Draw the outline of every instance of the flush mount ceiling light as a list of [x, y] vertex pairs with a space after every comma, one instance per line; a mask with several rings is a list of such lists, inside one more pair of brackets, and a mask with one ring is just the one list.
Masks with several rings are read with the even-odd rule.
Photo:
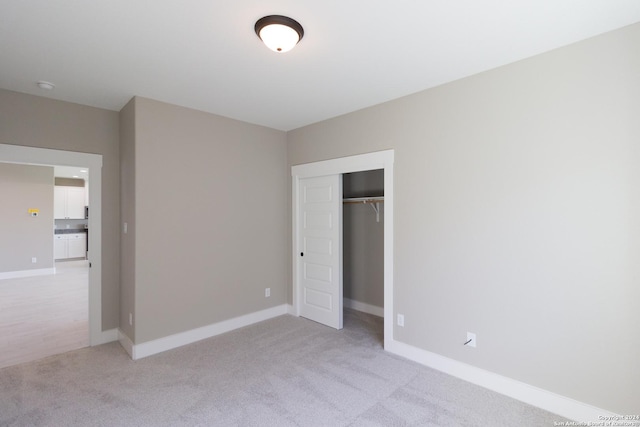
[[283, 53], [292, 49], [302, 38], [304, 34], [303, 28], [298, 22], [291, 18], [279, 15], [270, 15], [262, 18], [257, 21], [254, 28], [257, 35], [263, 41], [267, 47], [276, 52]]
[[56, 86], [52, 83], [44, 81], [38, 81], [37, 84], [38, 87], [45, 90], [53, 90], [55, 87]]

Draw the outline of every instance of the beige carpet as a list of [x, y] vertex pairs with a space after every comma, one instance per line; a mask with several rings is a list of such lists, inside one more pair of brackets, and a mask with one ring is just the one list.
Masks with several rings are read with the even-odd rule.
[[0, 426], [405, 426], [490, 426], [507, 425], [530, 426], [552, 426], [560, 417], [392, 355], [382, 350], [382, 319], [346, 309], [344, 330], [336, 331], [302, 318], [283, 316], [184, 347], [133, 362], [117, 343], [82, 349], [17, 366], [0, 369]]

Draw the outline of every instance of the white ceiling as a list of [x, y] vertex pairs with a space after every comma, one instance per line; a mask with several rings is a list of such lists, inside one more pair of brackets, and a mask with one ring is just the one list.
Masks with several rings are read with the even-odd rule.
[[[412, 93], [496, 67], [640, 21], [640, 0], [312, 0], [187, 0], [120, 0], [98, 1], [64, 0], [0, 0], [0, 88], [29, 93], [119, 111], [134, 94], [283, 130], [289, 130]], [[304, 26], [305, 37], [293, 51], [279, 55], [265, 48], [252, 30], [256, 20], [268, 14], [288, 15]], [[55, 83], [55, 90], [46, 92], [35, 85], [40, 79]]]
[[74, 178], [83, 179], [88, 182], [88, 168], [82, 168], [66, 166], [54, 166], [54, 176], [64, 178]]

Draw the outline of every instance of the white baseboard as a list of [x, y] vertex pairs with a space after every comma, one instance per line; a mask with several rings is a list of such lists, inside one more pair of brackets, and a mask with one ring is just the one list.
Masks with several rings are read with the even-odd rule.
[[421, 349], [394, 340], [390, 340], [391, 345], [385, 350], [461, 379], [556, 414], [569, 419], [581, 422], [601, 422], [603, 417], [616, 416], [617, 414], [527, 384], [492, 372], [488, 371]]
[[51, 275], [55, 275], [55, 268], [45, 268], [41, 269], [25, 270], [20, 271], [2, 272], [0, 274], [0, 280], [7, 279], [20, 278], [36, 276]]
[[287, 314], [295, 316], [297, 316], [297, 314], [295, 312], [293, 305], [289, 304], [287, 304]]
[[150, 341], [139, 344], [132, 344], [126, 335], [122, 334], [123, 338], [127, 338], [128, 342], [123, 343], [123, 339], [119, 339], [123, 346], [134, 360], [186, 345], [227, 332], [272, 318], [282, 315], [288, 314], [288, 307], [286, 303], [281, 305], [220, 322]]
[[346, 308], [351, 308], [355, 310], [363, 312], [374, 315], [380, 317], [384, 317], [384, 308], [357, 301], [347, 298], [343, 298], [343, 306]]
[[120, 329], [118, 327], [117, 331], [118, 341], [125, 350], [133, 360], [135, 360], [134, 347], [134, 345], [130, 338]]
[[115, 328], [113, 329], [101, 332], [101, 333], [98, 337], [97, 341], [91, 343], [92, 346], [95, 346], [104, 344], [116, 341], [118, 340], [118, 330], [119, 329]]

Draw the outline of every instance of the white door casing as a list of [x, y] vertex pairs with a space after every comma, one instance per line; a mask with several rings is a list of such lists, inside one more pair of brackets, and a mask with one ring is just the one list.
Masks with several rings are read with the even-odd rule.
[[342, 295], [343, 291], [342, 274], [342, 175], [329, 175], [325, 176], [301, 179], [299, 183], [299, 191], [298, 200], [300, 205], [298, 222], [300, 227], [298, 246], [299, 282], [301, 286], [300, 305], [300, 315], [309, 319], [337, 329], [343, 329], [343, 316]]
[[102, 195], [102, 155], [50, 149], [4, 144], [0, 144], [0, 162], [36, 165], [53, 165], [87, 167], [89, 171], [89, 204], [92, 209], [92, 213], [88, 221], [89, 225], [88, 233], [89, 243], [88, 259], [92, 265], [89, 271], [89, 325], [90, 341], [92, 346], [103, 344], [112, 340], [108, 335], [103, 335], [102, 322], [102, 222]]
[[[384, 348], [389, 349], [393, 344], [394, 290], [394, 244], [394, 163], [395, 151], [392, 149], [381, 151], [303, 164], [294, 165], [291, 169], [292, 179], [292, 271], [293, 284], [292, 295], [292, 314], [301, 316], [301, 284], [299, 280], [299, 253], [298, 249], [299, 241], [299, 188], [301, 180], [305, 178], [333, 175], [379, 169], [384, 169], [384, 188], [385, 204], [384, 227]], [[342, 229], [342, 223], [338, 228]]]

